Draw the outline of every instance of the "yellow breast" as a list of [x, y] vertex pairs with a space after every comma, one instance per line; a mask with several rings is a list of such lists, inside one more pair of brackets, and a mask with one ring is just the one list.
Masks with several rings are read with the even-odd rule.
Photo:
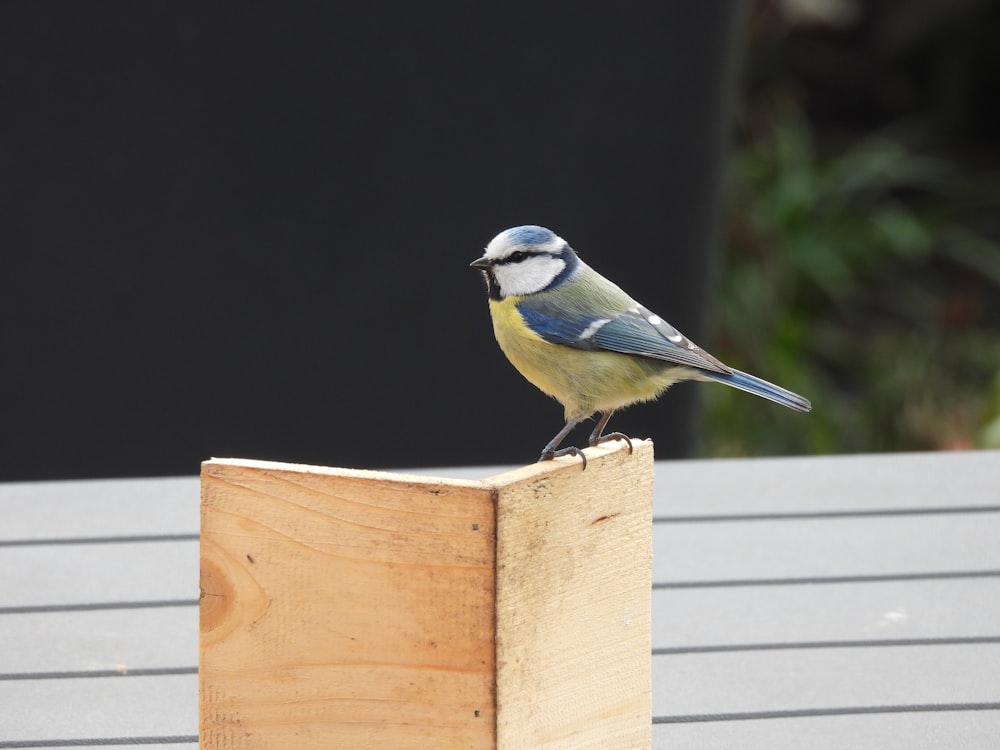
[[597, 411], [606, 411], [640, 401], [653, 399], [673, 383], [691, 376], [685, 368], [677, 368], [655, 360], [611, 352], [586, 350], [546, 342], [526, 325], [517, 308], [519, 297], [508, 297], [502, 300], [490, 300], [490, 308], [495, 335], [501, 349], [513, 365], [526, 379], [545, 393], [553, 397], [564, 406], [567, 419], [573, 417], [585, 418]]

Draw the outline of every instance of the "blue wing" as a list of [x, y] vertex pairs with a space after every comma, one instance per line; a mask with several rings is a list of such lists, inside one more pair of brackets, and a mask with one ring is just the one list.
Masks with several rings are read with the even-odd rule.
[[550, 343], [590, 350], [604, 350], [644, 357], [693, 368], [699, 371], [702, 379], [710, 379], [759, 396], [798, 411], [807, 412], [812, 408], [809, 400], [799, 395], [749, 374], [728, 367], [698, 347], [676, 329], [642, 306], [633, 303], [634, 307], [624, 312], [609, 312], [605, 318], [578, 307], [555, 306], [554, 302], [535, 295], [519, 301], [518, 309], [526, 325], [539, 336]]
[[729, 374], [731, 370], [692, 342], [671, 325], [640, 305], [631, 310], [609, 314], [605, 317], [583, 310], [558, 307], [534, 295], [518, 302], [518, 309], [526, 325], [539, 336], [550, 343], [591, 350], [603, 350], [645, 357], [717, 373]]

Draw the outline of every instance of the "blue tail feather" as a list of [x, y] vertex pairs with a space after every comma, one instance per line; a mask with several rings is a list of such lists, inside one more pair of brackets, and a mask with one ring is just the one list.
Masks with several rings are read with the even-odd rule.
[[762, 397], [798, 411], [807, 412], [811, 410], [811, 404], [809, 400], [799, 395], [749, 374], [738, 370], [733, 370], [730, 374], [726, 374], [702, 370], [702, 375], [708, 378]]

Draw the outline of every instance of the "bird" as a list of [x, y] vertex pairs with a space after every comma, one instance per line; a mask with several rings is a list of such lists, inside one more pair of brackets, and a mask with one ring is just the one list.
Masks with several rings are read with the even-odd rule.
[[625, 440], [631, 452], [631, 440], [621, 432], [603, 433], [613, 413], [623, 407], [656, 399], [673, 384], [686, 380], [715, 381], [759, 396], [800, 412], [811, 411], [809, 399], [754, 376], [725, 365], [580, 259], [567, 242], [546, 227], [525, 224], [501, 231], [487, 244], [484, 254], [469, 265], [484, 276], [495, 338], [510, 363], [531, 383], [564, 407], [565, 425], [542, 449], [539, 462], [569, 455], [580, 457], [586, 469], [586, 456], [576, 447], [559, 447], [578, 424], [600, 414], [587, 443], [592, 447], [613, 440]]

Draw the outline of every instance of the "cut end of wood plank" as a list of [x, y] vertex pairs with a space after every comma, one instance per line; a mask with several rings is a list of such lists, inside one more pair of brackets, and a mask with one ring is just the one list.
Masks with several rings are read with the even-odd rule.
[[358, 469], [241, 458], [212, 458], [202, 462], [202, 474], [210, 475], [233, 468], [264, 472], [280, 472], [294, 474], [322, 476], [374, 482], [382, 481], [398, 483], [407, 482], [420, 484], [441, 483], [458, 487], [479, 486], [478, 480], [457, 479], [375, 470]]
[[497, 485], [504, 485], [514, 482], [518, 482], [549, 474], [566, 471], [576, 471], [593, 476], [613, 466], [627, 469], [630, 461], [636, 461], [634, 468], [641, 470], [645, 461], [651, 461], [653, 457], [653, 444], [651, 440], [631, 439], [632, 449], [630, 453], [628, 444], [623, 441], [616, 441], [586, 448], [582, 451], [587, 458], [587, 468], [583, 469], [583, 461], [577, 456], [565, 456], [550, 460], [529, 464], [514, 470], [485, 478], [486, 483]]
[[[369, 481], [410, 482], [420, 484], [439, 482], [449, 486], [462, 487], [479, 486], [483, 483], [494, 484], [498, 481], [516, 481], [533, 476], [569, 469], [583, 470], [583, 461], [577, 456], [564, 456], [551, 460], [532, 463], [504, 473], [485, 476], [482, 480], [453, 478], [391, 471], [358, 469], [244, 458], [214, 457], [202, 462], [202, 473], [211, 475], [232, 467], [269, 472], [286, 472], [348, 478]], [[613, 441], [594, 447], [587, 447], [582, 451], [587, 458], [588, 470], [599, 461], [612, 457], [624, 460], [634, 455], [639, 456], [653, 451], [653, 441], [646, 439], [631, 438], [632, 452], [624, 440]]]

